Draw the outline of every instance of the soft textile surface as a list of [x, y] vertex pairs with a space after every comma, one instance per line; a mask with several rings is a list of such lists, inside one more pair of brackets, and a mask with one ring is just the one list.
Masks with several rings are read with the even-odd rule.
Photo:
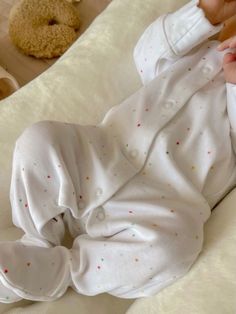
[[[136, 71], [132, 56], [134, 46], [144, 29], [159, 15], [165, 12], [174, 10], [188, 1], [184, 0], [174, 1], [170, 0], [113, 0], [106, 10], [101, 14], [84, 34], [59, 61], [39, 77], [10, 97], [0, 102], [0, 165], [1, 169], [0, 178], [0, 240], [11, 240], [19, 238], [22, 233], [12, 226], [9, 199], [9, 190], [12, 154], [15, 141], [25, 127], [39, 120], [57, 120], [85, 124], [95, 124], [100, 122], [107, 110], [121, 101], [141, 87], [141, 82]], [[236, 192], [230, 195], [214, 212], [206, 227], [206, 240], [203, 253], [188, 275], [174, 285], [167, 288], [156, 297], [136, 300], [127, 313], [153, 313], [164, 314], [168, 313], [177, 314], [193, 313], [200, 314], [230, 314], [236, 312], [235, 294], [236, 296], [236, 252], [235, 248], [236, 238], [236, 231], [234, 227], [236, 218], [236, 212], [234, 205], [236, 196]], [[24, 301], [8, 305], [0, 304], [0, 313], [48, 314], [65, 312], [86, 314], [95, 312], [105, 314], [124, 314], [133, 300], [120, 300], [106, 294], [93, 297], [87, 297], [78, 295], [70, 289], [63, 297], [55, 302], [35, 303]]]

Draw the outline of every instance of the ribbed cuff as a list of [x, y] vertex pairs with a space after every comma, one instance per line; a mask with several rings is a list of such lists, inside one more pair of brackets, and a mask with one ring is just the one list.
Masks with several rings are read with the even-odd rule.
[[223, 23], [218, 24], [215, 26], [207, 19], [203, 10], [198, 6], [200, 0], [193, 0], [175, 12], [166, 16], [164, 24], [165, 31], [167, 40], [174, 53], [177, 55], [181, 55], [186, 53], [196, 46], [201, 43], [205, 40], [217, 33], [223, 28]]

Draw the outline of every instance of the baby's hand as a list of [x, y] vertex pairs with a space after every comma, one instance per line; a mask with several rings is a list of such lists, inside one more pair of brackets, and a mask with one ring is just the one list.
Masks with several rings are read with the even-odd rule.
[[228, 48], [236, 48], [236, 36], [234, 36], [224, 41], [220, 44], [219, 45], [217, 48], [219, 51], [222, 51]]
[[[229, 83], [236, 84], [236, 52], [229, 52], [225, 54], [223, 61], [223, 67], [226, 81]], [[228, 48], [236, 48], [236, 36], [235, 36], [226, 40], [220, 44], [217, 48], [217, 50], [222, 51]]]

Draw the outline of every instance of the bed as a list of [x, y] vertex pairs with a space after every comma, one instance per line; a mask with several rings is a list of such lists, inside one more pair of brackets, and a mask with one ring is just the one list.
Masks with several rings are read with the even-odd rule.
[[[188, 1], [184, 0], [144, 0], [113, 0], [103, 13], [99, 15], [87, 30], [55, 64], [42, 74], [12, 95], [0, 102], [0, 218], [0, 240], [14, 240], [21, 237], [22, 231], [12, 225], [9, 198], [9, 191], [12, 155], [15, 141], [22, 131], [28, 126], [40, 120], [54, 120], [85, 124], [96, 124], [100, 122], [109, 108], [118, 104], [141, 87], [141, 82], [135, 67], [132, 54], [134, 46], [144, 29], [162, 13], [173, 11]], [[69, 289], [63, 297], [53, 302], [33, 302], [25, 300], [12, 304], [0, 304], [0, 313], [13, 314], [49, 314], [53, 313], [88, 314], [95, 312], [99, 314], [165, 314], [169, 313], [174, 314], [231, 314], [236, 313], [236, 204], [236, 190], [233, 190], [214, 210], [211, 217], [205, 227], [205, 239], [203, 251], [187, 275], [162, 291], [157, 295], [152, 297], [133, 300], [119, 299], [107, 294], [89, 297], [76, 294], [73, 290]]]

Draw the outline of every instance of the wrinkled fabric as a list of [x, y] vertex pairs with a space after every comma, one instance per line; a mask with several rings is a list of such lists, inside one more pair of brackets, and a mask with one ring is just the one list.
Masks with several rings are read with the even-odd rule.
[[[210, 215], [210, 210], [235, 186], [235, 154], [232, 148], [231, 127], [227, 112], [226, 85], [222, 73], [222, 54], [216, 52], [217, 41], [206, 41], [207, 37], [217, 32], [221, 26], [213, 27], [205, 17], [202, 10], [197, 7], [198, 1], [194, 0], [173, 14], [161, 16], [142, 35], [134, 51], [134, 57], [145, 87], [108, 112], [101, 124], [97, 126], [83, 126], [57, 122], [40, 122], [27, 129], [17, 141], [13, 159], [11, 198], [13, 223], [24, 230], [25, 234], [19, 242], [0, 242], [1, 288], [12, 289], [16, 296], [3, 293], [2, 302], [16, 302], [20, 297], [32, 300], [53, 300], [62, 296], [69, 286], [80, 294], [93, 295], [105, 292], [123, 298], [135, 298], [154, 295], [187, 273], [201, 251], [203, 244], [203, 227]], [[68, 224], [69, 230], [75, 239], [71, 251], [61, 245], [65, 230], [64, 223]], [[219, 131], [215, 126], [216, 122], [222, 127]], [[197, 46], [203, 41], [202, 47]], [[234, 104], [228, 102], [229, 107]]]

